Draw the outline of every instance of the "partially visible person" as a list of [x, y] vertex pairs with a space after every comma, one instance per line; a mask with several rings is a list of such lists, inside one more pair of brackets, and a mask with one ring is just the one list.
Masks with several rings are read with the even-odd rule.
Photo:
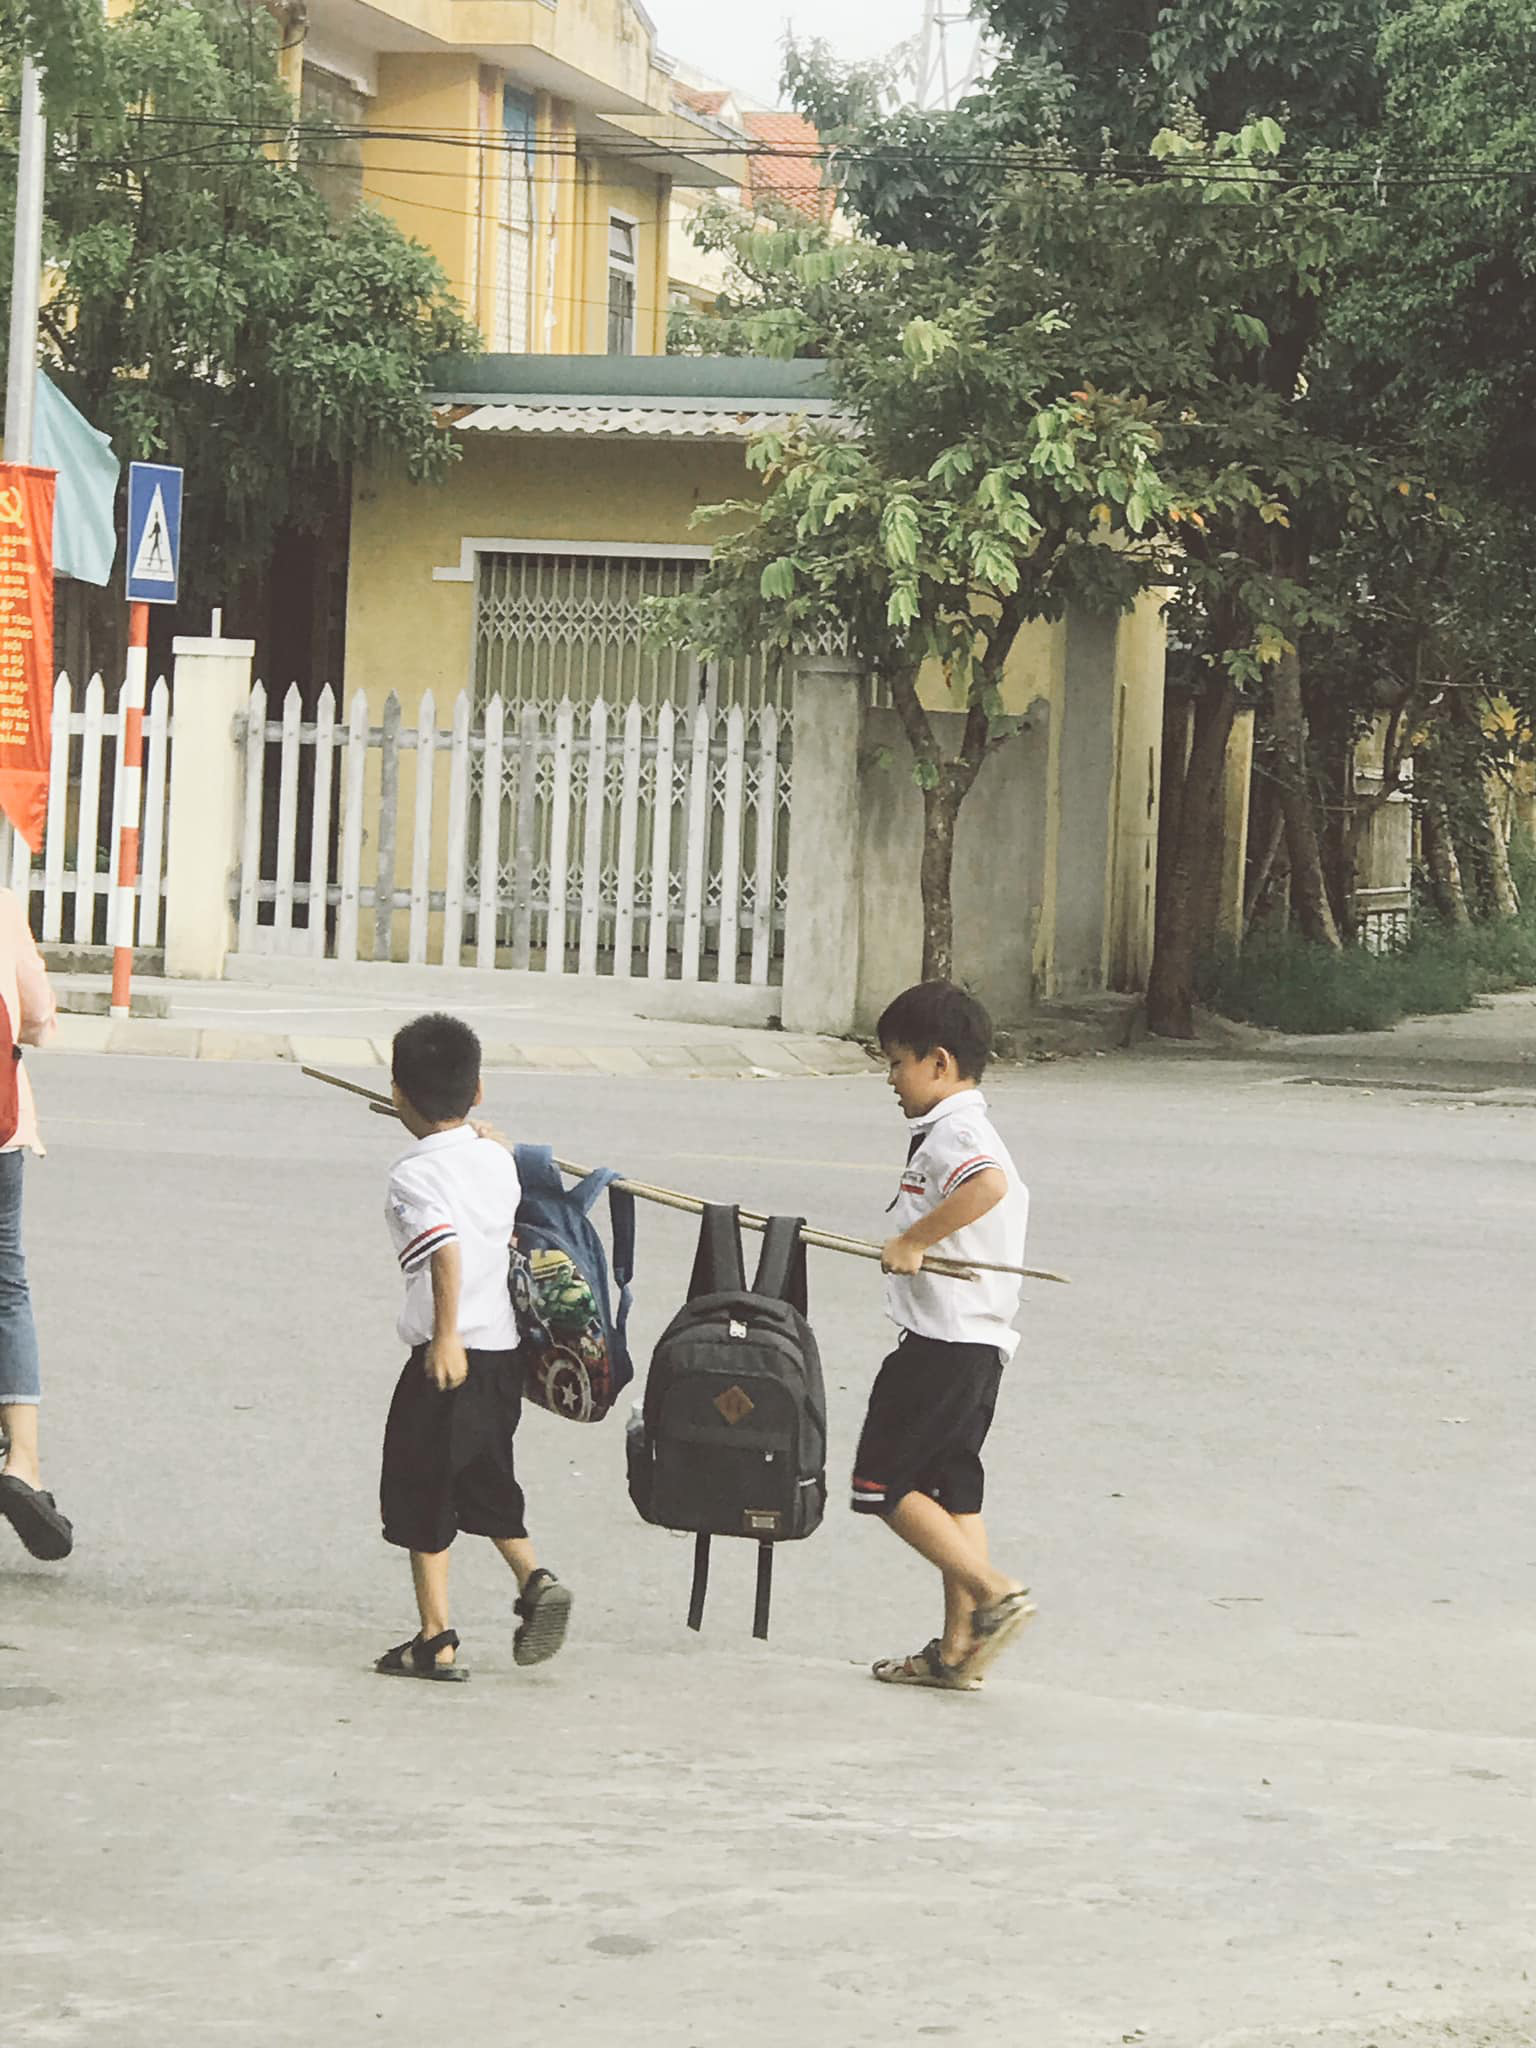
[[43, 1154], [29, 1079], [21, 1059], [21, 1046], [44, 1044], [56, 1028], [56, 1006], [45, 967], [29, 927], [23, 905], [14, 893], [0, 888], [0, 1062], [8, 1071], [0, 1072], [0, 1258], [0, 1434], [6, 1451], [0, 1474], [0, 1511], [32, 1556], [49, 1562], [67, 1558], [73, 1546], [73, 1527], [41, 1483], [38, 1422], [41, 1385], [38, 1342], [22, 1244], [22, 1209], [25, 1154]]

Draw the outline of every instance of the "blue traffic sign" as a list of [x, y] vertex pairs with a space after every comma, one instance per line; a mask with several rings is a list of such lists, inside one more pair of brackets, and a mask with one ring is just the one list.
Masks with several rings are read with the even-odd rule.
[[181, 468], [135, 462], [130, 467], [128, 512], [127, 597], [130, 603], [173, 604], [177, 601], [181, 550], [184, 473]]

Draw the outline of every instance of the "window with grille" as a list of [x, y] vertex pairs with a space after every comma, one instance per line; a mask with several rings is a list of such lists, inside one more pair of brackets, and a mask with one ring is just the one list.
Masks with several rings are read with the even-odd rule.
[[750, 711], [770, 702], [782, 708], [788, 696], [782, 664], [757, 657], [737, 660], [704, 672], [687, 653], [657, 643], [647, 623], [646, 600], [683, 594], [692, 588], [707, 564], [694, 558], [526, 553], [480, 555], [476, 604], [475, 689], [477, 705], [499, 694], [508, 706], [558, 704], [564, 697], [581, 706], [603, 698], [608, 704], [689, 707], [708, 691], [723, 708], [738, 703]]
[[349, 80], [306, 61], [301, 84], [301, 117], [306, 130], [300, 155], [306, 174], [335, 214], [344, 213], [359, 205], [363, 196], [362, 144], [356, 131], [368, 127], [368, 98]]
[[636, 225], [617, 216], [611, 216], [609, 226], [608, 295], [608, 330], [607, 353], [611, 355], [631, 355], [635, 353], [637, 284]]

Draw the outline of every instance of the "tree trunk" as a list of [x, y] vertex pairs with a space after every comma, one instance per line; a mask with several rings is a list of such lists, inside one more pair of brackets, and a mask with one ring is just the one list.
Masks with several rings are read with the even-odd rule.
[[1230, 685], [1221, 681], [1195, 699], [1193, 733], [1184, 774], [1177, 786], [1177, 830], [1168, 835], [1168, 856], [1158, 875], [1155, 952], [1146, 995], [1149, 1030], [1161, 1036], [1190, 1040], [1194, 1035], [1194, 976], [1199, 953], [1209, 937], [1202, 912], [1209, 899], [1210, 865], [1221, 858], [1221, 822], [1226, 753], [1236, 709], [1236, 694]]
[[1341, 941], [1328, 894], [1311, 795], [1307, 761], [1306, 727], [1302, 709], [1300, 661], [1295, 651], [1287, 651], [1277, 664], [1272, 694], [1272, 720], [1291, 874], [1292, 901], [1303, 936], [1337, 951]]
[[1251, 934], [1267, 903], [1285, 838], [1285, 823], [1283, 810], [1277, 799], [1271, 798], [1267, 807], [1269, 814], [1260, 844], [1262, 849], [1252, 865], [1248, 880], [1244, 912], [1244, 936]]
[[918, 664], [890, 673], [893, 702], [905, 732], [922, 789], [924, 825], [920, 870], [920, 889], [923, 918], [922, 979], [947, 980], [953, 979], [953, 926], [952, 877], [956, 817], [975, 772], [966, 761], [945, 762], [931, 723], [917, 693]]
[[1425, 863], [1437, 907], [1442, 915], [1456, 927], [1466, 929], [1471, 923], [1464, 892], [1459, 864], [1445, 803], [1437, 801], [1425, 804], [1420, 814]]
[[1518, 917], [1521, 908], [1519, 895], [1510, 866], [1508, 844], [1492, 799], [1492, 792], [1486, 778], [1479, 783], [1477, 792], [1480, 828], [1485, 841], [1494, 913], [1503, 917]]
[[1193, 704], [1188, 694], [1169, 689], [1164, 697], [1157, 845], [1157, 876], [1171, 874], [1176, 855], [1182, 822], [1184, 788], [1187, 774], [1192, 730]]
[[956, 820], [963, 793], [951, 775], [945, 772], [934, 787], [923, 790], [924, 836], [921, 864], [921, 892], [923, 916], [922, 979], [926, 980], [953, 980], [953, 924], [952, 877]]

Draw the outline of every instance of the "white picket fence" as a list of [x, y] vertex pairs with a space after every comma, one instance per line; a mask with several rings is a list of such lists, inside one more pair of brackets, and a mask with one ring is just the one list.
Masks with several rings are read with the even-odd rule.
[[[0, 874], [29, 907], [32, 929], [44, 944], [104, 945], [116, 868], [125, 778], [121, 755], [121, 723], [117, 710], [107, 711], [102, 677], [93, 677], [76, 709], [74, 687], [63, 673], [56, 681], [52, 710], [52, 761], [44, 850], [39, 860], [6, 820], [0, 827]], [[165, 880], [167, 804], [172, 725], [169, 688], [163, 678], [155, 683], [145, 715], [137, 943], [149, 949], [161, 943]]]
[[496, 696], [477, 717], [466, 693], [442, 729], [429, 691], [410, 729], [393, 694], [373, 726], [364, 693], [354, 695], [344, 722], [328, 687], [308, 720], [296, 686], [275, 720], [258, 682], [245, 721], [245, 789], [242, 855], [235, 891], [239, 952], [474, 966], [768, 984], [782, 959], [790, 786], [790, 714], [775, 707], [575, 704], [507, 706]]

